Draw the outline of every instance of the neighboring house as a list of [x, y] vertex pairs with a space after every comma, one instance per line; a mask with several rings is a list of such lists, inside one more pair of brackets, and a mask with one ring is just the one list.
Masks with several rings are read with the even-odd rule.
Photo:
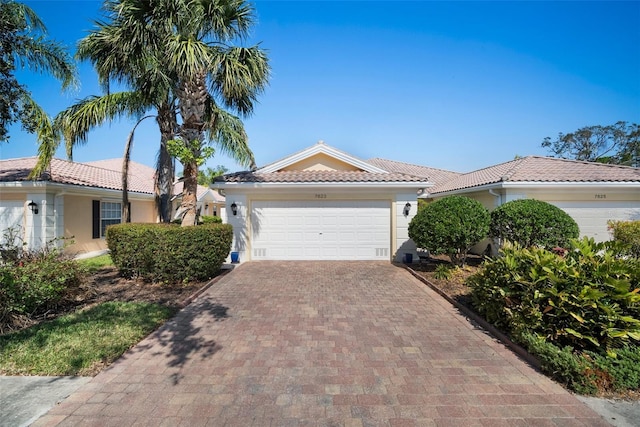
[[258, 170], [227, 174], [211, 186], [225, 190], [228, 221], [234, 227], [234, 251], [239, 252], [240, 261], [263, 260], [401, 260], [405, 253], [415, 253], [415, 246], [408, 236], [408, 224], [417, 211], [417, 194], [433, 185], [429, 180], [413, 175], [388, 171], [369, 162], [363, 161], [323, 143], [319, 143]]
[[[85, 253], [107, 249], [104, 234], [107, 225], [121, 223], [122, 193], [121, 171], [122, 159], [85, 163], [79, 163], [53, 158], [48, 172], [36, 181], [27, 178], [37, 161], [36, 157], [15, 159], [0, 160], [0, 232], [4, 233], [11, 228], [20, 228], [20, 236], [29, 248], [40, 248], [56, 238], [71, 237], [74, 243], [65, 249], [68, 253]], [[128, 181], [131, 222], [156, 222], [157, 217], [154, 206], [154, 169], [131, 161]]]
[[[202, 185], [198, 185], [197, 192], [197, 207], [200, 215], [221, 216], [224, 222], [226, 218], [224, 209], [225, 205], [225, 198], [216, 191]], [[155, 170], [145, 165], [133, 162], [131, 162], [129, 168], [130, 174], [144, 180], [151, 179], [150, 183], [154, 186], [153, 179], [155, 174]], [[103, 168], [112, 170], [120, 173], [122, 168], [122, 159], [109, 159], [100, 161], [86, 162], [85, 164], [96, 166]], [[182, 181], [179, 180], [173, 184], [172, 213], [177, 214], [181, 200], [183, 185]], [[179, 216], [174, 218], [176, 220]]]
[[566, 211], [578, 224], [581, 236], [593, 237], [597, 241], [610, 240], [611, 236], [607, 227], [607, 220], [640, 220], [640, 169], [631, 167], [536, 156], [529, 156], [457, 176], [451, 179], [440, 181], [421, 196], [428, 199], [436, 199], [455, 194], [471, 197], [479, 201], [490, 210], [512, 200], [530, 198], [545, 201]]
[[[199, 215], [208, 216], [217, 216], [221, 217], [222, 221], [226, 223], [225, 197], [218, 192], [208, 187], [197, 185], [197, 208]], [[180, 204], [182, 199], [183, 181], [179, 181], [174, 184], [173, 192], [174, 194], [172, 201], [172, 206], [174, 214], [174, 219], [181, 219], [181, 214], [179, 211]]]

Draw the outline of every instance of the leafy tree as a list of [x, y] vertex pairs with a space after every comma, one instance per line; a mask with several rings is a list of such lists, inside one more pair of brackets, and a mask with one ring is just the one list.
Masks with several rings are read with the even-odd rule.
[[579, 238], [579, 228], [575, 221], [562, 209], [543, 201], [532, 199], [521, 199], [508, 202], [491, 211], [490, 236], [518, 244], [525, 248], [537, 246], [549, 249], [556, 247], [566, 247], [571, 239]]
[[215, 169], [208, 167], [205, 171], [201, 170], [198, 171], [198, 179], [197, 181], [199, 185], [207, 186], [213, 183], [214, 179], [219, 176], [223, 175], [228, 172], [227, 168], [221, 165], [217, 165]]
[[450, 196], [435, 201], [420, 209], [409, 225], [409, 237], [415, 242], [417, 246], [428, 250], [435, 255], [447, 254], [454, 265], [464, 266], [469, 249], [488, 235], [490, 219], [488, 211], [477, 201], [463, 196]]
[[626, 165], [636, 167], [640, 166], [640, 128], [638, 124], [628, 124], [624, 121], [620, 121], [613, 125], [605, 126], [587, 126], [566, 134], [560, 133], [555, 141], [549, 137], [545, 137], [541, 145], [549, 150], [552, 156], [577, 160]]
[[60, 43], [46, 38], [46, 27], [34, 11], [26, 5], [8, 0], [0, 0], [0, 142], [9, 141], [8, 128], [13, 123], [20, 122], [24, 130], [37, 134], [38, 142], [49, 142], [59, 138], [59, 134], [54, 131], [50, 118], [35, 101], [26, 87], [17, 80], [15, 73], [17, 69], [26, 67], [40, 73], [48, 73], [61, 82], [63, 90], [73, 86], [76, 81], [75, 67], [69, 55]]

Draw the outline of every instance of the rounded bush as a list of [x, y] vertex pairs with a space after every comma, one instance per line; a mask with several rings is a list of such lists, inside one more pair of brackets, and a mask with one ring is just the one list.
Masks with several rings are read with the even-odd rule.
[[579, 237], [579, 229], [577, 223], [562, 209], [543, 201], [532, 199], [521, 199], [505, 203], [491, 212], [491, 220], [490, 233], [491, 237], [498, 238], [526, 247], [536, 246], [551, 249], [555, 247], [567, 247], [570, 240]]
[[487, 236], [489, 230], [490, 216], [487, 210], [477, 201], [463, 196], [450, 196], [435, 201], [420, 209], [409, 225], [409, 237], [415, 242], [418, 247], [429, 250], [432, 254], [447, 254], [455, 265], [464, 265], [469, 249]]

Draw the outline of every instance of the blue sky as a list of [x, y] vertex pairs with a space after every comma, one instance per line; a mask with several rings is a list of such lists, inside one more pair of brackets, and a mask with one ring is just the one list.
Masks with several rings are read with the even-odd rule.
[[[272, 81], [245, 125], [258, 165], [267, 164], [321, 141], [363, 159], [377, 157], [464, 172], [511, 160], [515, 155], [548, 154], [540, 145], [544, 137], [569, 132], [588, 125], [608, 125], [619, 121], [640, 122], [640, 1], [491, 2], [379, 1], [256, 1], [258, 23], [248, 44], [260, 42], [271, 58]], [[101, 3], [91, 0], [26, 0], [48, 26], [50, 36], [67, 44], [73, 52], [77, 40], [87, 34], [98, 17]], [[52, 116], [76, 100], [99, 92], [96, 76], [88, 64], [80, 64], [81, 89], [62, 94], [55, 79], [27, 72], [20, 73], [20, 79], [30, 87], [33, 96]], [[85, 161], [121, 157], [126, 138], [135, 121], [124, 119], [92, 132], [86, 145], [75, 149], [74, 160]], [[132, 159], [153, 166], [160, 136], [152, 119], [138, 128]], [[35, 138], [13, 127], [10, 142], [0, 145], [0, 159], [36, 155]], [[222, 164], [232, 171], [242, 169], [231, 160], [218, 154], [204, 167]], [[63, 149], [56, 156], [66, 158]]]

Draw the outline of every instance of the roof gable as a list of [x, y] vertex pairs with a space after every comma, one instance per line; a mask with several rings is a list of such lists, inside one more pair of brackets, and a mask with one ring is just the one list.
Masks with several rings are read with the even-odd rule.
[[319, 142], [308, 148], [259, 169], [254, 173], [259, 174], [264, 174], [284, 171], [291, 172], [295, 171], [299, 172], [304, 171], [354, 171], [374, 173], [389, 173], [385, 170], [377, 167], [328, 145], [321, 141]]

